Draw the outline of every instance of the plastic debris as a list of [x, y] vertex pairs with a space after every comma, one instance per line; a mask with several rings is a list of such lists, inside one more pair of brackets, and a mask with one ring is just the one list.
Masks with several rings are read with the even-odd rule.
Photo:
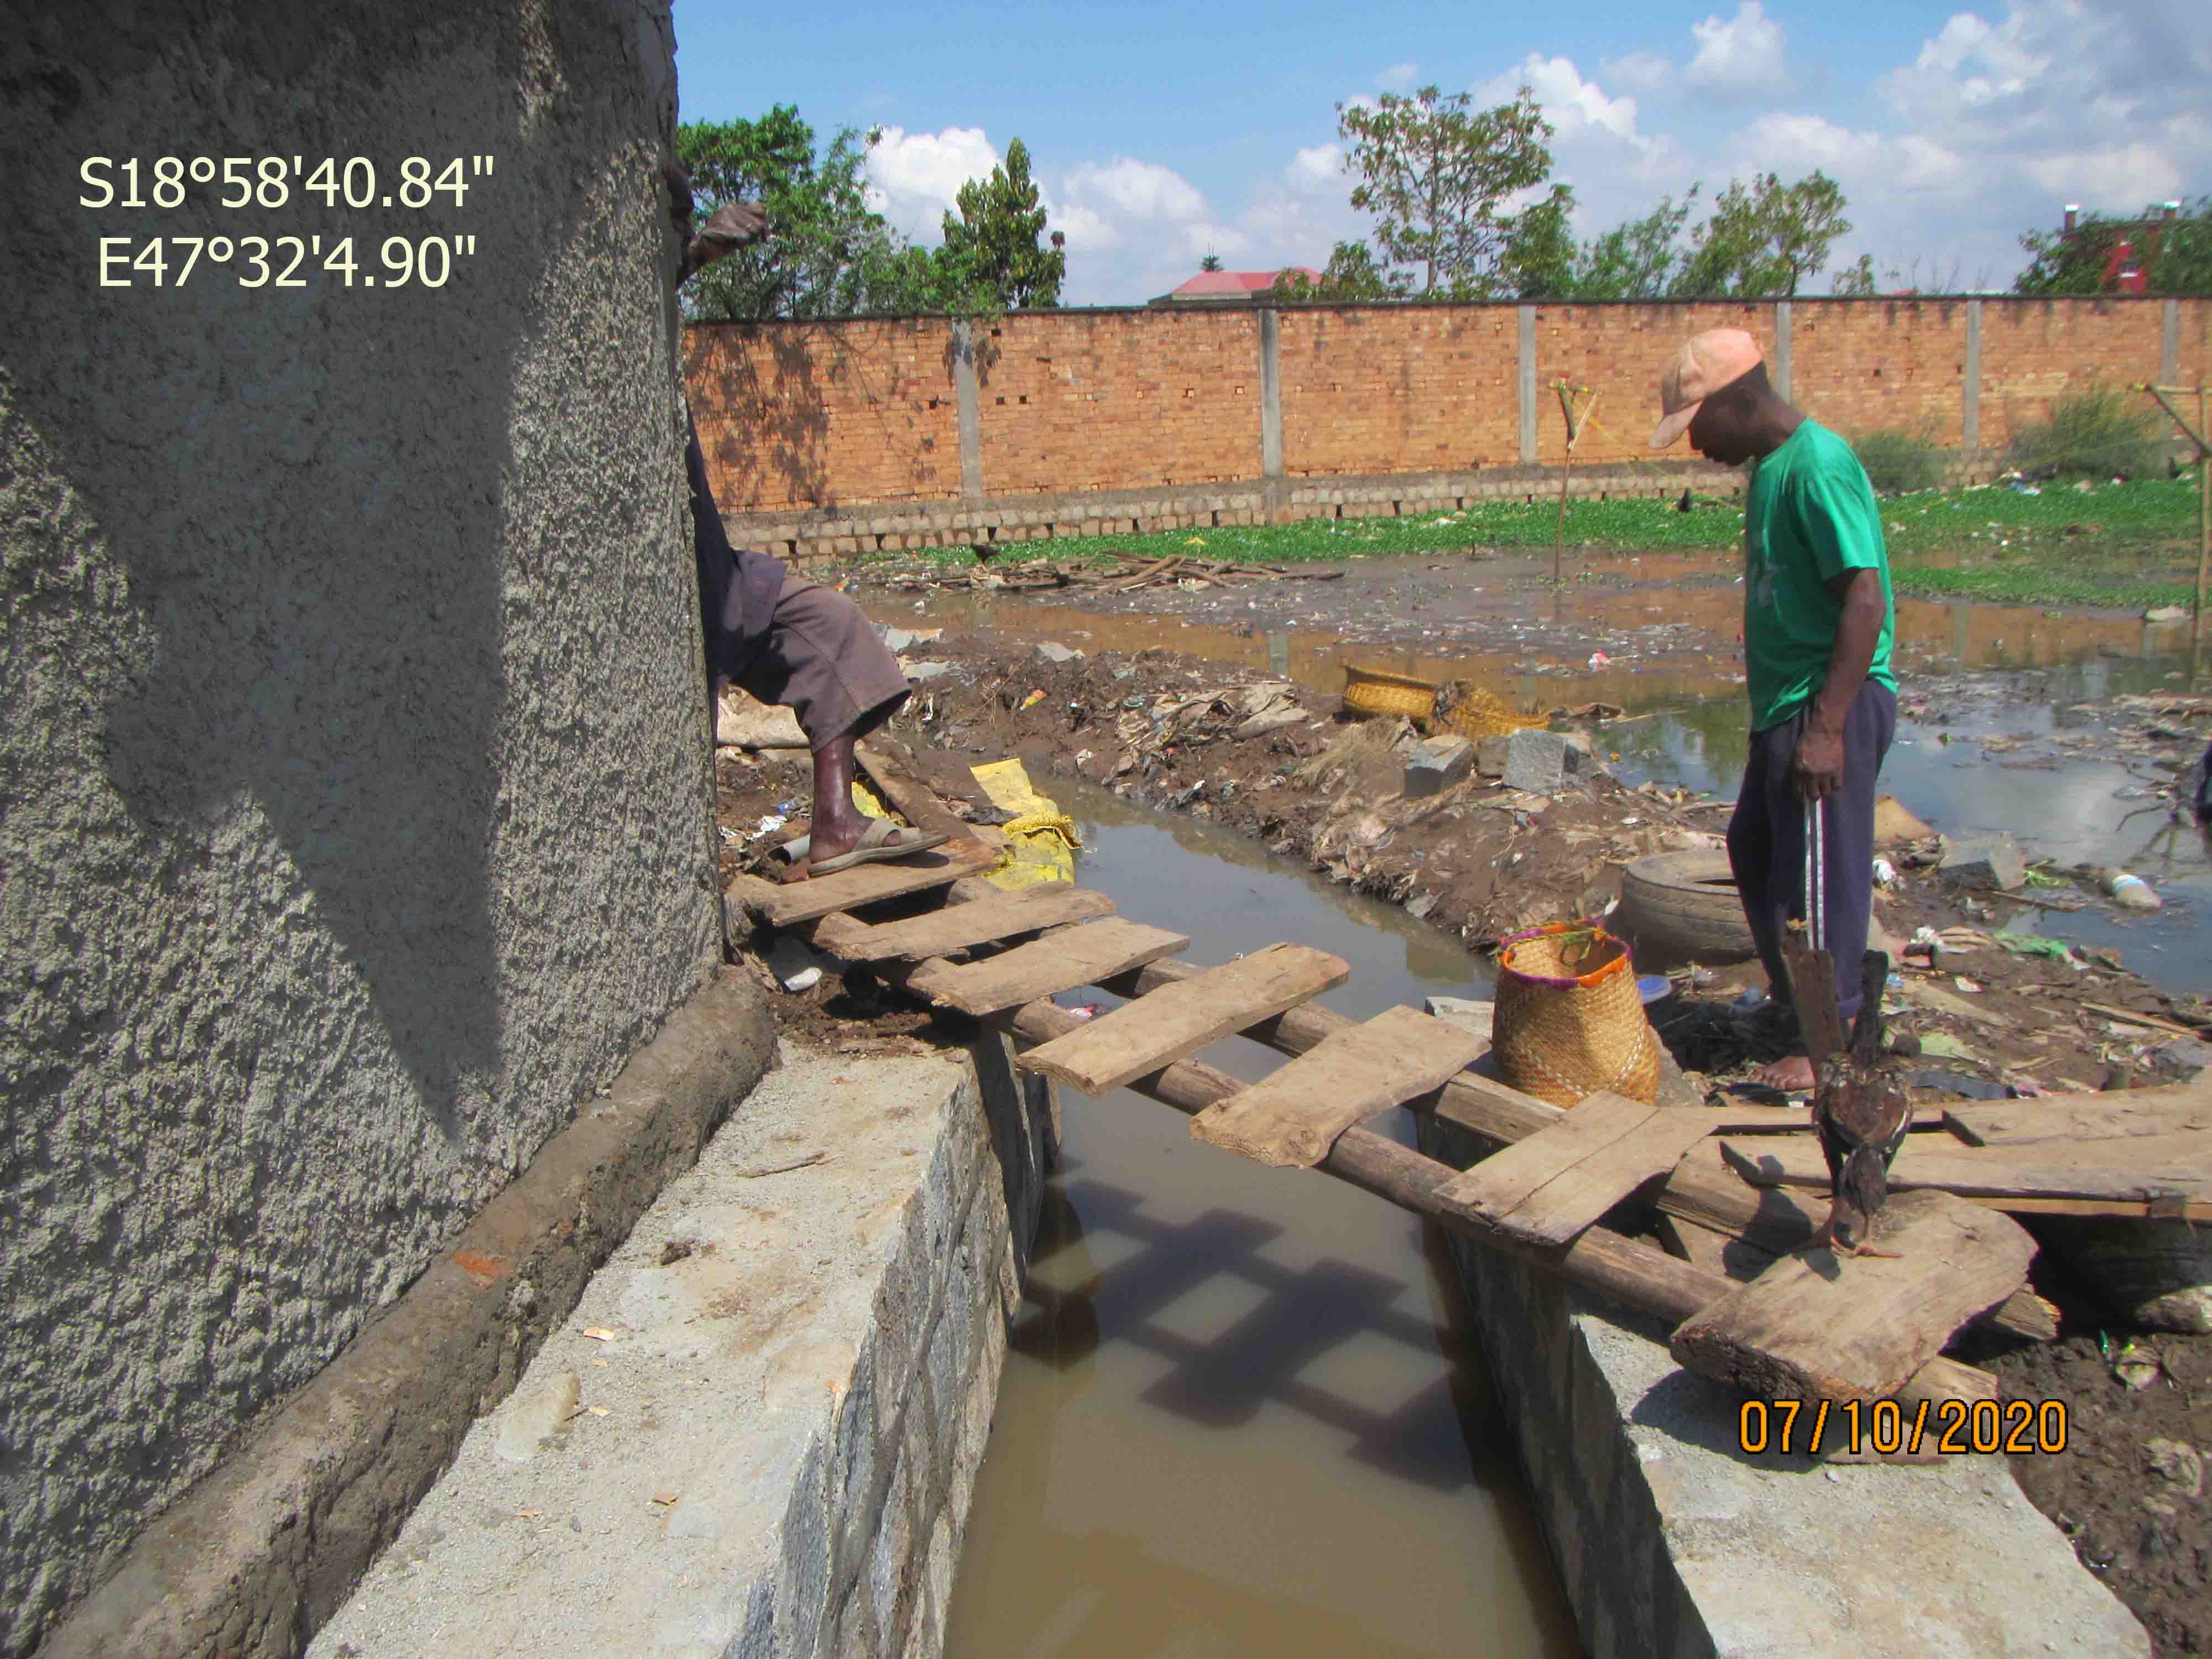
[[1874, 879], [1878, 885], [1885, 889], [1892, 888], [1897, 884], [1899, 878], [1896, 867], [1887, 858], [1877, 857], [1873, 860], [1872, 870]]
[[1969, 994], [1979, 994], [1984, 988], [1978, 982], [1961, 975], [1954, 975], [1954, 984], [1960, 992]]
[[1610, 659], [1607, 653], [1601, 651], [1593, 653], [1588, 660], [1587, 668], [1594, 671], [1608, 664]]
[[1085, 1004], [1073, 1006], [1065, 1010], [1072, 1018], [1085, 1021], [1094, 1018], [1102, 1011], [1098, 1004]]
[[2104, 890], [2122, 908], [2148, 912], [2162, 908], [2163, 901], [2156, 892], [2140, 878], [2123, 869], [2108, 867], [2099, 870], [2098, 879]]
[[783, 813], [762, 817], [754, 835], [755, 838], [770, 834], [783, 828], [788, 820]]
[[1031, 690], [1022, 701], [1018, 706], [1020, 709], [1026, 710], [1044, 699], [1045, 693], [1041, 688]]
[[2162, 1373], [2162, 1366], [2154, 1352], [2130, 1340], [2115, 1348], [2106, 1333], [2100, 1332], [2098, 1340], [2100, 1355], [2106, 1358], [2116, 1378], [2131, 1390], [2140, 1390], [2158, 1381]]
[[1921, 1050], [1923, 1055], [1954, 1060], [1971, 1060], [1978, 1058], [1972, 1050], [1958, 1039], [1941, 1031], [1923, 1034], [1920, 1038]]
[[812, 988], [820, 982], [823, 973], [819, 966], [812, 966], [804, 969], [783, 981], [784, 988], [788, 992], [801, 993]]

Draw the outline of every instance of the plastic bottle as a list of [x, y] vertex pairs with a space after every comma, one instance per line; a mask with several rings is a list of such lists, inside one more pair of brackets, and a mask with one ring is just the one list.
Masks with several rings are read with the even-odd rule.
[[2162, 908], [2162, 898], [2146, 883], [2126, 870], [2107, 866], [2099, 872], [2100, 883], [2105, 891], [2122, 908], [2142, 911]]

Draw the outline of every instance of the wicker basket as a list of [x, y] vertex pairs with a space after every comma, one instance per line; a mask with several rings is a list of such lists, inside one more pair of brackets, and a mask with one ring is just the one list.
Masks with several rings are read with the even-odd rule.
[[1351, 665], [1345, 665], [1346, 685], [1342, 700], [1349, 708], [1365, 714], [1404, 716], [1425, 721], [1432, 712], [1437, 690], [1435, 684], [1410, 676]]
[[1560, 1107], [1571, 1107], [1585, 1095], [1603, 1090], [1648, 1104], [1656, 1102], [1660, 1067], [1657, 1038], [1643, 1008], [1627, 945], [1592, 922], [1566, 921], [1518, 933], [1502, 942], [1494, 1014], [1493, 1046], [1501, 1077], [1511, 1085]]
[[1435, 726], [1453, 731], [1472, 740], [1507, 734], [1527, 726], [1544, 725], [1545, 720], [1522, 716], [1492, 693], [1464, 681], [1452, 680], [1437, 687], [1431, 717]]

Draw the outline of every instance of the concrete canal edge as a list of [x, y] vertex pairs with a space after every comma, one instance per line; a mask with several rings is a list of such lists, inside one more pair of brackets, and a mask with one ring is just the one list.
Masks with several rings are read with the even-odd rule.
[[[1487, 1364], [1512, 1424], [1529, 1494], [1592, 1659], [1774, 1656], [1798, 1659], [1917, 1659], [1928, 1654], [2149, 1656], [2152, 1645], [2133, 1615], [2080, 1564], [2058, 1530], [2029, 1504], [2000, 1455], [1956, 1457], [1935, 1466], [1820, 1466], [1803, 1457], [1750, 1456], [1739, 1450], [1736, 1399], [1676, 1365], [1658, 1323], [1601, 1309], [1552, 1279], [1455, 1234], [1451, 1243]], [[1460, 1169], [1489, 1149], [1472, 1130], [1436, 1114], [1419, 1115], [1421, 1150]]]
[[878, 1060], [794, 1049], [639, 1222], [535, 1358], [509, 1400], [471, 1427], [452, 1468], [309, 1649], [311, 1659], [381, 1659], [430, 1653], [697, 1656], [933, 1655], [940, 1651], [953, 1572], [1058, 1130], [1056, 1099], [1044, 1080], [1015, 1070], [1006, 1041], [988, 1035], [963, 1054]]
[[107, 1579], [73, 1610], [38, 1650], [40, 1659], [222, 1656], [223, 1659], [269, 1659], [296, 1653], [447, 1466], [472, 1419], [500, 1400], [633, 1224], [775, 1062], [775, 1026], [757, 983], [739, 969], [717, 969], [630, 1060], [605, 1096], [546, 1142], [526, 1169], [488, 1204], [441, 1257], [231, 1455], [141, 1533]]

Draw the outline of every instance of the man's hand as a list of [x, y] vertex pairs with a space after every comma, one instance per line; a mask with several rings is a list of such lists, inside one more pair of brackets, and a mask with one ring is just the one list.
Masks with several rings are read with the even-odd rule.
[[1808, 722], [1800, 738], [1795, 755], [1794, 778], [1800, 794], [1808, 800], [1821, 800], [1841, 789], [1845, 765], [1845, 749], [1842, 732], [1822, 731]]

